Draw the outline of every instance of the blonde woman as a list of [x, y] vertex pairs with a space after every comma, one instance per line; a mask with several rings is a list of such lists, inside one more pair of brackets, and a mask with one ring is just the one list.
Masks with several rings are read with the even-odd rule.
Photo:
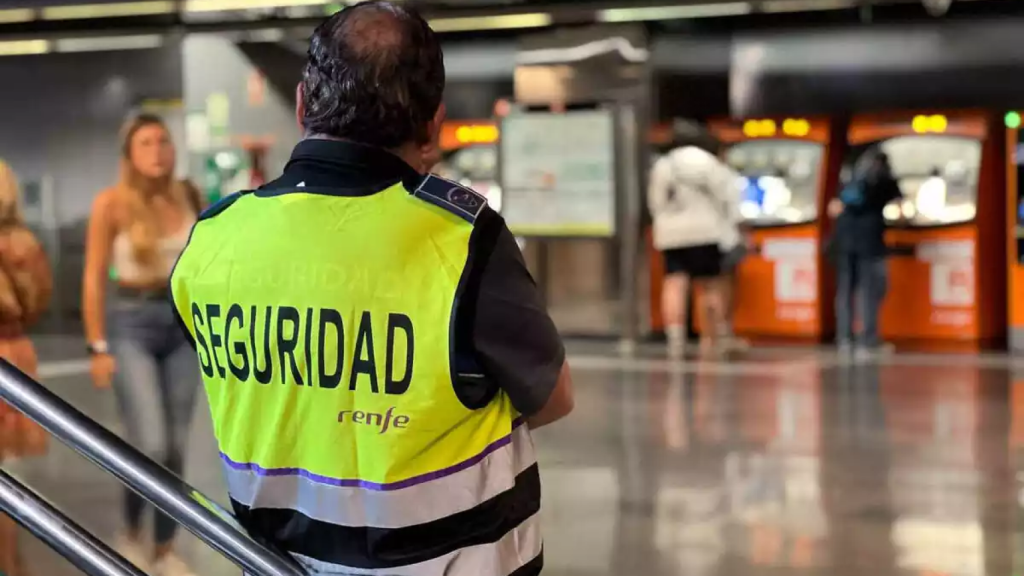
[[[0, 161], [0, 356], [31, 376], [36, 377], [37, 361], [35, 350], [25, 331], [36, 320], [48, 305], [52, 291], [52, 279], [50, 267], [40, 244], [24, 224], [19, 206], [19, 188], [15, 175], [6, 164]], [[0, 437], [2, 441], [3, 459], [44, 453], [46, 448], [46, 434], [42, 429], [12, 408], [0, 405]], [[0, 572], [13, 576], [22, 573], [17, 549], [17, 532], [13, 523], [5, 515], [0, 522]]]
[[[84, 324], [94, 384], [101, 389], [113, 385], [126, 434], [143, 452], [181, 476], [195, 396], [200, 380], [195, 353], [177, 326], [168, 299], [168, 279], [174, 263], [187, 242], [199, 210], [198, 199], [190, 187], [174, 180], [175, 150], [161, 118], [142, 114], [128, 123], [122, 133], [121, 177], [117, 185], [100, 193], [94, 202], [87, 232], [83, 295]], [[118, 551], [140, 568], [162, 576], [188, 576], [193, 573], [172, 550], [177, 523], [156, 512], [152, 552], [144, 545], [142, 521], [147, 505], [135, 492], [125, 490], [126, 531], [118, 537]], [[116, 279], [113, 298], [107, 298], [108, 271], [113, 268]]]

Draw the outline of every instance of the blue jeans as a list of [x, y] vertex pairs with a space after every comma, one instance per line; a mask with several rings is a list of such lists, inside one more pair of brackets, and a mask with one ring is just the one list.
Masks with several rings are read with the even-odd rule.
[[[838, 279], [836, 302], [837, 341], [841, 344], [857, 344], [869, 347], [881, 345], [878, 332], [878, 319], [881, 306], [887, 290], [887, 264], [884, 256], [875, 257], [844, 253], [839, 253], [836, 260]], [[861, 334], [856, 339], [853, 331], [854, 309], [858, 311], [861, 322]]]
[[[122, 297], [111, 308], [110, 343], [116, 362], [114, 389], [127, 438], [146, 455], [180, 476], [183, 472], [184, 454], [200, 378], [196, 353], [179, 328], [170, 304], [164, 298]], [[134, 531], [139, 531], [147, 503], [130, 489], [125, 491], [125, 509], [127, 524]], [[160, 513], [156, 513], [154, 536], [157, 544], [169, 543], [177, 530], [177, 522]]]

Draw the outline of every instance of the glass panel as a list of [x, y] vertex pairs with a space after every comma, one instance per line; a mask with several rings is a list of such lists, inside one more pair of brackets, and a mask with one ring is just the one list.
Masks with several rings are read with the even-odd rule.
[[439, 175], [469, 187], [486, 197], [490, 206], [496, 211], [501, 211], [501, 189], [497, 181], [497, 149], [495, 145], [480, 144], [465, 147], [454, 151], [448, 154], [434, 171]]
[[726, 153], [727, 163], [740, 174], [743, 193], [741, 211], [746, 222], [755, 225], [768, 225], [812, 222], [818, 215], [817, 198], [824, 151], [824, 147], [821, 143], [793, 140], [778, 139], [746, 141], [732, 145]]
[[[867, 146], [860, 154], [878, 147], [888, 156], [893, 172], [903, 194], [903, 215], [911, 225], [921, 226], [938, 225], [972, 221], [975, 217], [982, 144], [978, 140], [953, 136], [933, 135], [908, 135], [889, 139]], [[886, 220], [893, 221], [900, 217], [898, 206], [890, 204], [885, 211]]]

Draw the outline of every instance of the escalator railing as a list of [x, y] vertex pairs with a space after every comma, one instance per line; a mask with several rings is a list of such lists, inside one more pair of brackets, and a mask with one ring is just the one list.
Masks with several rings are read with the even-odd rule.
[[0, 509], [34, 535], [44, 542], [88, 576], [145, 576], [145, 574], [62, 513], [4, 471], [0, 470]]
[[[231, 515], [179, 478], [82, 413], [4, 360], [0, 360], [0, 397], [40, 425], [56, 438], [116, 477], [123, 483], [237, 565], [252, 576], [303, 576], [304, 572], [292, 559], [257, 542], [238, 526]], [[78, 548], [70, 547], [62, 540], [55, 549], [74, 562], [81, 561]], [[96, 572], [102, 574], [120, 575], [120, 572]], [[16, 520], [24, 524], [29, 518], [24, 517]]]

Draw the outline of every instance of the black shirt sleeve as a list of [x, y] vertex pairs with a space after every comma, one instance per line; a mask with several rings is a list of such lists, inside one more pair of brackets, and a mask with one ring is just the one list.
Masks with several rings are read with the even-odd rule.
[[880, 178], [878, 181], [868, 186], [864, 211], [871, 213], [881, 213], [889, 203], [900, 198], [902, 194], [898, 184], [896, 180], [891, 178]]
[[[482, 228], [475, 234], [472, 266], [476, 267], [476, 276], [464, 294], [466, 301], [461, 303], [459, 313], [464, 319], [470, 347], [484, 377], [490, 386], [480, 385], [480, 389], [493, 386], [506, 392], [514, 406], [524, 416], [533, 415], [545, 405], [556, 385], [565, 359], [564, 346], [522, 257], [519, 247], [504, 221], [497, 213], [487, 208], [477, 225]], [[472, 386], [463, 379], [462, 386]]]

